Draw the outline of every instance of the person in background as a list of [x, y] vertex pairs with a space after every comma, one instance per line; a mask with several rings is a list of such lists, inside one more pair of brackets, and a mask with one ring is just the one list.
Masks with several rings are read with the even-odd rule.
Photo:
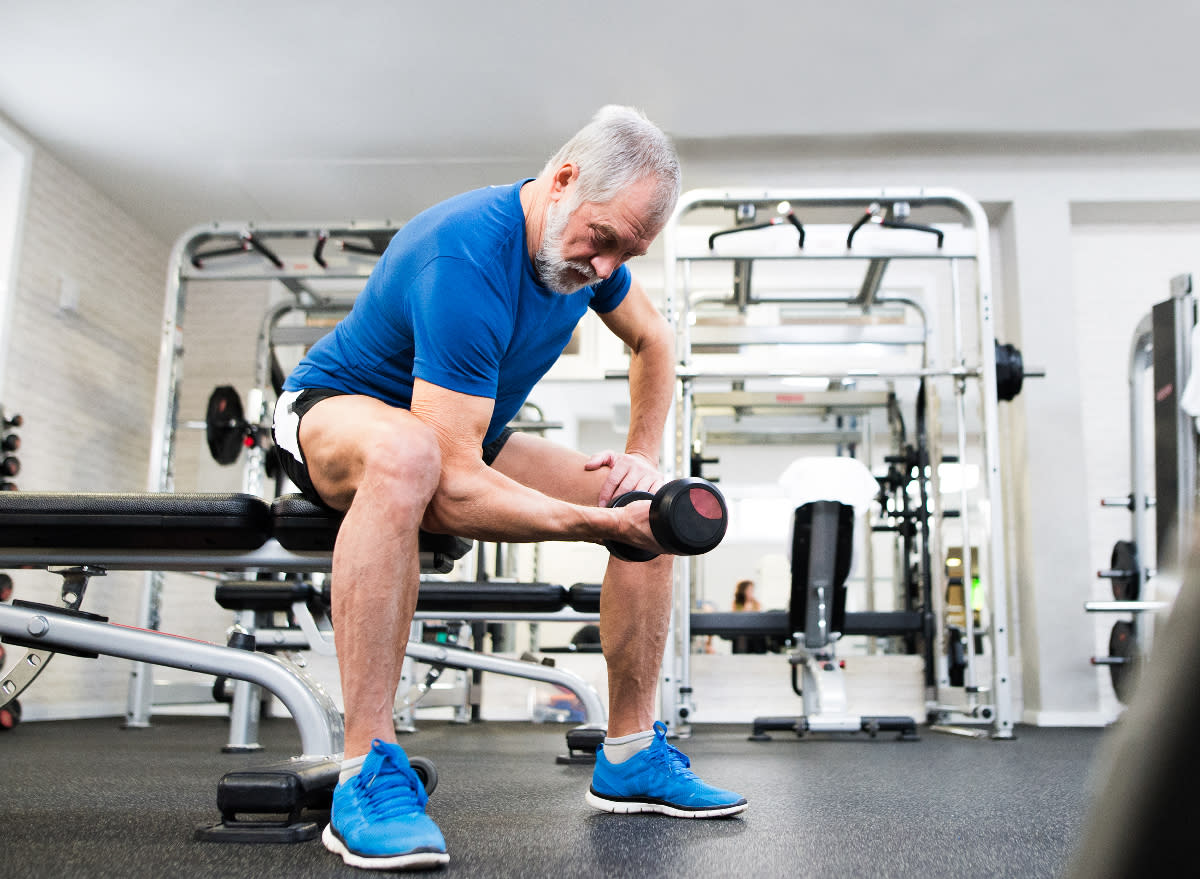
[[[732, 608], [736, 612], [758, 612], [762, 610], [762, 606], [754, 594], [755, 583], [747, 578], [737, 582]], [[738, 635], [733, 640], [733, 653], [741, 653], [764, 654], [768, 652], [766, 635]]]
[[751, 580], [745, 579], [738, 582], [735, 588], [735, 594], [732, 607], [733, 611], [761, 611], [761, 605], [754, 594], [755, 583]]

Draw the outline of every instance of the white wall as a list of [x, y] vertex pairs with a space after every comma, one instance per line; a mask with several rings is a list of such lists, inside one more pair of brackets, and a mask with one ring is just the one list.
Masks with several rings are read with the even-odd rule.
[[[19, 486], [22, 490], [139, 491], [145, 488], [167, 247], [49, 153], [34, 146], [26, 211], [16, 254], [17, 274], [8, 319], [1, 396], [7, 412], [22, 414]], [[62, 655], [56, 658], [21, 701], [27, 718], [123, 713], [129, 664], [115, 659], [86, 660]], [[114, 572], [93, 582], [83, 609], [133, 623], [143, 578], [139, 574]], [[57, 604], [61, 580], [44, 572], [13, 571], [16, 598]], [[60, 306], [63, 279], [77, 286], [78, 300], [72, 309]], [[10, 664], [21, 651], [9, 649]]]
[[[1002, 409], [1007, 542], [1011, 548], [1012, 646], [1021, 669], [1023, 717], [1038, 724], [1103, 723], [1116, 713], [1105, 675], [1087, 662], [1102, 638], [1101, 624], [1083, 613], [1083, 603], [1108, 588], [1094, 577], [1125, 525], [1121, 513], [1097, 509], [1098, 497], [1127, 492], [1127, 477], [1111, 464], [1127, 460], [1123, 374], [1132, 326], [1122, 325], [1166, 294], [1166, 279], [1197, 268], [1194, 206], [1200, 204], [1200, 158], [1164, 143], [1015, 141], [979, 143], [719, 144], [684, 153], [685, 187], [731, 186], [784, 187], [915, 185], [956, 187], [986, 204], [996, 230], [997, 335], [1022, 347], [1027, 363], [1046, 367], [1048, 378], [1028, 381], [1020, 398]], [[23, 487], [79, 490], [140, 489], [145, 479], [166, 246], [132, 222], [43, 150], [36, 152], [4, 392], [5, 404], [26, 414]], [[32, 714], [124, 710], [124, 663], [63, 658], [27, 700]], [[215, 382], [241, 381], [252, 363], [253, 301], [236, 314], [237, 337], [223, 337], [222, 317], [189, 312], [188, 321], [207, 322], [216, 350], [206, 366], [196, 344], [189, 349], [187, 370], [199, 377], [187, 396], [185, 417], [192, 417]], [[115, 574], [95, 585], [91, 609], [131, 622], [141, 579], [132, 574], [126, 587]], [[577, 393], [546, 412], [552, 421], [575, 414], [590, 421], [614, 416], [608, 392], [594, 412], [584, 408]], [[57, 312], [59, 280], [65, 272], [81, 282], [80, 307], [73, 315]], [[21, 573], [17, 595], [45, 600], [58, 592], [53, 578]], [[231, 478], [195, 461], [184, 468], [202, 488], [223, 488]], [[746, 547], [745, 569], [770, 564], [768, 547]], [[646, 278], [662, 277], [658, 251], [634, 266]], [[218, 631], [225, 618], [214, 615], [188, 624]], [[1137, 223], [1097, 222], [1097, 216], [1120, 217], [1127, 211]], [[568, 425], [561, 438], [579, 439], [578, 425]], [[569, 575], [570, 560], [559, 559], [555, 569]], [[164, 614], [170, 619], [186, 607], [172, 604]]]

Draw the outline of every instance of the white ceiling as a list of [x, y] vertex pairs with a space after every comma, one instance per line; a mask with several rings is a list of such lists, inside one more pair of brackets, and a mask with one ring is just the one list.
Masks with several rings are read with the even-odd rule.
[[243, 0], [0, 0], [0, 113], [169, 242], [193, 224], [216, 219], [290, 220], [403, 219], [435, 200], [466, 188], [536, 173], [549, 153], [605, 102], [637, 104], [675, 137], [686, 160], [751, 142], [856, 143], [951, 135], [985, 142], [993, 136], [1134, 135], [1200, 131], [1195, 52], [1200, 6], [1196, 0], [1011, 0], [1005, 1], [863, 0], [853, 3], [613, 0], [607, 3], [366, 0], [342, 4]]

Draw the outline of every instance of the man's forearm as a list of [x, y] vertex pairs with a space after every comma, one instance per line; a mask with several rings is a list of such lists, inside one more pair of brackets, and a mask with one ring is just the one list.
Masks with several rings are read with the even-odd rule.
[[425, 525], [426, 529], [492, 542], [580, 541], [599, 542], [612, 538], [619, 528], [619, 516], [615, 510], [577, 505], [556, 499], [521, 484], [478, 462], [468, 462], [461, 465], [444, 467], [440, 486], [427, 511]]
[[625, 452], [639, 454], [658, 464], [661, 454], [663, 433], [666, 417], [674, 400], [675, 380], [673, 336], [663, 332], [655, 342], [636, 352], [631, 356], [629, 377], [630, 397], [630, 422]]

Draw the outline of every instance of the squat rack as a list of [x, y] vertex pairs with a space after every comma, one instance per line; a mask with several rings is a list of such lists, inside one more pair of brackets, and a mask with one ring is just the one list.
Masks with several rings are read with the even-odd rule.
[[[742, 383], [749, 379], [826, 378], [839, 381], [949, 378], [953, 381], [959, 461], [964, 461], [967, 441], [965, 400], [967, 381], [978, 382], [983, 456], [982, 481], [990, 507], [988, 550], [979, 570], [989, 599], [992, 666], [989, 687], [975, 680], [975, 643], [970, 583], [972, 569], [969, 506], [965, 484], [959, 498], [962, 531], [967, 664], [964, 705], [946, 705], [939, 691], [942, 676], [927, 692], [928, 717], [935, 722], [988, 723], [994, 738], [1012, 738], [1014, 717], [1009, 664], [1008, 575], [1004, 536], [1005, 513], [1000, 471], [997, 346], [994, 332], [988, 221], [980, 203], [957, 190], [940, 188], [766, 190], [748, 189], [699, 189], [684, 194], [664, 232], [664, 303], [666, 315], [676, 330], [678, 361], [675, 404], [666, 433], [664, 460], [675, 469], [668, 476], [688, 475], [693, 461], [697, 381], [714, 379]], [[879, 296], [884, 271], [892, 260], [942, 260], [951, 264], [953, 348], [948, 367], [931, 367], [924, 355], [920, 368], [897, 370], [782, 370], [713, 372], [698, 364], [693, 355], [697, 344], [724, 344], [737, 348], [756, 343], [923, 344], [926, 340], [902, 327], [849, 325], [835, 328], [759, 327], [695, 327], [696, 308], [705, 297], [692, 295], [692, 268], [711, 260], [733, 265], [733, 291], [723, 304], [743, 311], [753, 300], [750, 271], [757, 260], [855, 260], [867, 264], [859, 289], [852, 297], [803, 296], [785, 301], [836, 304], [864, 315], [883, 302], [916, 303]], [[676, 732], [686, 734], [693, 711], [690, 662], [693, 559], [680, 556], [675, 567], [673, 621], [661, 687], [662, 713]], [[798, 233], [798, 244], [784, 253], [715, 252], [716, 238], [727, 234], [774, 226]], [[959, 261], [975, 264], [976, 351], [966, 350], [957, 268]], [[734, 212], [737, 226], [709, 234], [705, 251], [689, 238], [685, 221], [711, 210]], [[880, 235], [854, 245], [855, 234], [868, 223], [926, 233], [919, 247], [880, 247]], [[804, 228], [806, 216], [850, 215], [865, 208], [844, 238], [815, 234], [815, 227]], [[941, 228], [909, 222], [913, 209], [944, 215], [965, 229], [946, 246]], [[759, 210], [777, 208], [779, 216], [757, 223]], [[936, 467], [932, 467], [934, 515], [938, 515]], [[1005, 375], [1004, 394], [1014, 395], [1011, 375]], [[944, 638], [940, 622], [936, 627], [939, 646]], [[1020, 386], [1021, 367], [1018, 360], [1016, 391]], [[935, 609], [941, 595], [934, 589]]]
[[[172, 492], [175, 487], [175, 458], [184, 347], [182, 321], [191, 281], [278, 282], [293, 295], [268, 307], [258, 330], [254, 383], [248, 397], [243, 426], [247, 429], [247, 461], [243, 470], [243, 491], [260, 497], [266, 489], [268, 450], [263, 434], [271, 416], [268, 389], [280, 390], [284, 376], [274, 356], [276, 346], [309, 346], [330, 330], [332, 323], [346, 313], [401, 224], [388, 220], [321, 223], [259, 223], [221, 222], [192, 227], [177, 240], [170, 257], [164, 304], [148, 484], [151, 492]], [[492, 672], [554, 683], [579, 695], [591, 720], [603, 714], [598, 699], [591, 698], [590, 685], [568, 671], [480, 654], [447, 660], [442, 649], [415, 640], [409, 643], [409, 659], [461, 669]], [[134, 663], [127, 706], [126, 726], [147, 727], [154, 703], [152, 665]], [[256, 726], [256, 701], [244, 681], [236, 682], [231, 717], [231, 747], [251, 741], [246, 731]], [[138, 613], [139, 628], [159, 629], [164, 574], [152, 571], [146, 575]], [[538, 432], [560, 426], [540, 418], [540, 411], [528, 405], [513, 427]], [[314, 324], [290, 325], [283, 322], [288, 315], [301, 314], [310, 319], [317, 312], [323, 319]], [[253, 611], [238, 611], [237, 626], [253, 618]], [[477, 616], [455, 612], [454, 620]], [[488, 614], [487, 619], [503, 619], [505, 614]], [[511, 618], [536, 619], [527, 613]], [[317, 650], [325, 641], [318, 639], [313, 648]], [[539, 417], [530, 421], [527, 411]]]
[[[177, 239], [169, 259], [160, 336], [159, 359], [147, 489], [152, 492], [172, 492], [175, 487], [175, 457], [184, 346], [182, 324], [189, 284], [194, 281], [277, 281], [292, 293], [296, 303], [321, 303], [328, 298], [316, 290], [325, 281], [365, 282], [380, 254], [401, 225], [390, 220], [377, 221], [339, 221], [327, 223], [262, 223], [216, 222], [194, 226]], [[153, 705], [152, 667], [144, 663], [133, 664], [126, 714], [127, 727], [148, 727]], [[138, 626], [145, 629], [159, 629], [164, 573], [150, 571], [145, 578], [138, 613]], [[250, 424], [261, 424], [268, 416], [267, 401], [261, 391], [263, 346], [267, 343], [260, 333], [258, 382], [248, 401], [246, 416]], [[259, 495], [267, 455], [260, 446], [249, 449], [245, 491]]]

